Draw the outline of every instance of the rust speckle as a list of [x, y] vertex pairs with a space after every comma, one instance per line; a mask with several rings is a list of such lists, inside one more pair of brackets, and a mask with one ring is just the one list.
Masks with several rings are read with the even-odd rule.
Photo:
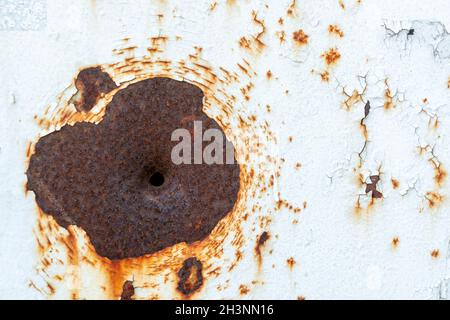
[[108, 93], [116, 88], [116, 84], [107, 73], [102, 71], [100, 67], [93, 67], [81, 70], [75, 81], [75, 85], [78, 91], [72, 98], [71, 101], [79, 112], [88, 112], [94, 107], [101, 95]]
[[391, 88], [390, 90], [388, 83], [388, 81], [386, 78], [385, 83], [385, 89], [384, 96], [385, 100], [384, 105], [384, 109], [387, 110], [391, 109], [395, 107], [394, 96], [391, 92]]
[[323, 58], [328, 66], [330, 66], [336, 64], [339, 59], [341, 58], [341, 54], [339, 52], [337, 48], [331, 48], [320, 56]]
[[441, 204], [443, 200], [443, 196], [437, 192], [427, 192], [425, 195], [425, 199], [426, 199], [430, 208], [434, 208]]
[[295, 15], [296, 5], [296, 0], [292, 0], [291, 4], [288, 6], [287, 13], [288, 16], [293, 16]]
[[257, 243], [255, 249], [256, 254], [259, 258], [259, 261], [261, 258], [261, 248], [266, 242], [266, 241], [270, 239], [270, 236], [268, 232], [264, 231], [259, 237], [257, 241]]
[[290, 257], [287, 261], [286, 260], [288, 267], [292, 270], [296, 263], [296, 262], [293, 257]]
[[450, 76], [447, 83], [447, 88], [450, 89]]
[[447, 176], [447, 173], [443, 167], [444, 166], [440, 163], [436, 163], [435, 161], [431, 160], [430, 161], [433, 166], [435, 174], [434, 175], [434, 179], [437, 186], [440, 187], [443, 185]]
[[271, 79], [273, 75], [271, 71], [272, 70], [268, 70], [266, 74], [267, 79], [271, 80], [269, 79]]
[[398, 247], [400, 241], [398, 237], [394, 237], [391, 242], [392, 246], [394, 249]]
[[328, 28], [328, 32], [333, 35], [338, 36], [336, 37], [342, 38], [344, 37], [344, 33], [343, 32], [338, 25], [329, 25]]
[[135, 288], [133, 284], [133, 281], [128, 280], [126, 281], [125, 281], [123, 285], [122, 292], [120, 299], [123, 300], [133, 300], [133, 297], [135, 293]]
[[293, 39], [297, 44], [301, 45], [305, 45], [307, 44], [309, 40], [309, 36], [305, 33], [303, 29], [299, 29], [298, 31], [293, 32]]
[[325, 82], [329, 82], [330, 76], [329, 72], [327, 71], [323, 71], [325, 72], [320, 73], [321, 80]]
[[342, 0], [338, 0], [339, 5], [343, 11], [344, 10], [345, 10], [346, 7], [344, 1]]
[[391, 182], [393, 189], [397, 189], [399, 186], [399, 181], [393, 178], [392, 177]]
[[242, 284], [239, 287], [240, 296], [241, 295], [247, 295], [250, 291], [250, 289], [246, 286]]
[[305, 296], [299, 296], [298, 295], [297, 300], [302, 301], [306, 300]]
[[367, 194], [370, 192], [372, 192], [372, 199], [381, 198], [383, 197], [383, 194], [377, 190], [377, 183], [378, 183], [380, 179], [379, 175], [373, 175], [371, 176], [370, 177], [371, 183], [367, 183], [365, 193]]
[[189, 295], [199, 289], [203, 283], [202, 264], [196, 257], [192, 257], [185, 260], [182, 267], [178, 273], [179, 280], [177, 290], [178, 290], [185, 295]]
[[[98, 254], [112, 260], [136, 257], [153, 253], [181, 242], [190, 243], [204, 239], [214, 228], [220, 220], [232, 210], [239, 190], [239, 168], [237, 164], [210, 164], [193, 165], [185, 164], [175, 165], [171, 159], [172, 151], [179, 141], [172, 141], [171, 134], [178, 128], [192, 129], [195, 124], [191, 121], [186, 124], [182, 120], [193, 115], [202, 125], [199, 135], [209, 128], [221, 130], [217, 123], [202, 112], [204, 94], [199, 88], [191, 84], [166, 78], [153, 78], [134, 83], [116, 93], [109, 104], [103, 119], [99, 124], [80, 122], [72, 126], [68, 125], [39, 139], [27, 170], [28, 186], [36, 195], [36, 201], [44, 212], [53, 216], [60, 225], [66, 228], [74, 224], [83, 229], [88, 235]], [[218, 181], [225, 181], [220, 198], [210, 187]], [[192, 185], [196, 185], [201, 190], [201, 197], [194, 195]], [[190, 154], [189, 159], [194, 164], [195, 160]], [[194, 142], [189, 141], [192, 150]], [[226, 155], [225, 144], [222, 153]]]
[[439, 249], [436, 249], [432, 250], [430, 254], [432, 258], [436, 258], [435, 259], [439, 257], [440, 256], [440, 252]]

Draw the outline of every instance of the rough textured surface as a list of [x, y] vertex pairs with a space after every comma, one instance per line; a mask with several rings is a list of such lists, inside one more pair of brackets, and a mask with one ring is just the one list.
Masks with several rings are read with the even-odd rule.
[[[104, 0], [88, 1], [48, 1], [48, 23], [41, 32], [2, 32], [0, 39], [0, 163], [1, 209], [0, 238], [0, 298], [71, 299], [119, 299], [125, 280], [134, 279], [136, 299], [176, 299], [180, 297], [177, 274], [185, 259], [195, 255], [203, 264], [204, 285], [191, 296], [202, 299], [450, 299], [450, 182], [445, 173], [450, 167], [450, 2], [446, 0], [326, 0], [257, 0], [235, 1], [217, 0], [113, 1]], [[259, 179], [260, 172], [255, 165], [254, 180], [243, 185], [249, 196], [240, 198], [238, 217], [215, 233], [217, 241], [177, 245], [145, 259], [134, 259], [121, 263], [106, 263], [87, 249], [85, 235], [73, 228], [72, 234], [54, 224], [49, 228], [39, 229], [35, 201], [33, 193], [24, 194], [28, 144], [55, 128], [43, 132], [34, 117], [54, 113], [60, 92], [71, 85], [81, 67], [99, 65], [111, 75], [118, 85], [141, 76], [164, 75], [201, 83], [216, 93], [218, 89], [230, 96], [228, 112], [222, 112], [210, 95], [205, 108], [209, 116], [219, 115], [233, 136], [241, 134], [238, 117], [264, 142], [267, 138], [260, 125], [268, 123], [278, 142], [270, 147], [252, 150], [250, 157], [265, 165], [272, 159], [279, 160], [281, 170], [268, 170], [265, 179]], [[366, 189], [371, 176], [380, 176], [375, 189], [383, 196], [375, 199]], [[264, 231], [271, 236], [261, 247], [261, 265], [254, 247]], [[324, 54], [333, 49], [341, 55], [334, 65], [328, 66]], [[293, 34], [301, 29], [308, 38], [307, 43], [296, 41]], [[218, 84], [203, 66], [208, 66], [224, 84]], [[72, 86], [63, 100], [71, 97], [76, 91]], [[129, 64], [148, 56], [145, 64]], [[292, 257], [296, 262], [292, 269], [286, 262]], [[240, 285], [248, 289], [245, 296], [240, 295]], [[293, 212], [288, 205], [300, 207], [301, 211]], [[235, 223], [242, 232], [236, 236]], [[157, 68], [151, 61], [162, 61]], [[257, 122], [248, 121], [251, 115]]]
[[191, 294], [200, 288], [203, 283], [202, 264], [197, 258], [192, 257], [185, 260], [182, 267], [178, 273], [179, 280], [177, 289], [182, 293], [186, 295]]
[[[192, 129], [194, 119], [202, 122], [204, 130], [212, 128], [221, 129], [216, 123], [202, 112], [202, 91], [191, 84], [165, 78], [155, 78], [133, 84], [115, 94], [107, 109], [105, 117], [100, 124], [78, 123], [73, 126], [65, 126], [60, 130], [43, 137], [37, 143], [35, 153], [31, 158], [27, 173], [29, 190], [34, 191], [38, 205], [45, 213], [51, 214], [61, 226], [77, 225], [86, 231], [98, 253], [111, 259], [119, 259], [149, 254], [180, 242], [191, 242], [203, 239], [226, 214], [233, 208], [239, 188], [239, 166], [235, 164], [187, 164], [175, 165], [171, 159], [171, 151], [178, 141], [171, 142], [171, 133], [178, 128]], [[164, 181], [157, 181], [156, 176], [164, 177]], [[220, 183], [220, 192], [215, 188]]]

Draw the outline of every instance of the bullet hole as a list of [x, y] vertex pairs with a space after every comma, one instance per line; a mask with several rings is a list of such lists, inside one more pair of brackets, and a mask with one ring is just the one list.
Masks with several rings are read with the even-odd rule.
[[121, 295], [121, 300], [133, 300], [133, 297], [135, 293], [135, 289], [132, 281], [127, 280], [127, 281], [124, 282]]
[[178, 273], [179, 280], [177, 289], [182, 293], [186, 295], [192, 294], [192, 293], [200, 288], [203, 283], [202, 264], [196, 257], [192, 257], [185, 260], [182, 267]]
[[115, 83], [107, 73], [102, 71], [100, 67], [94, 67], [81, 70], [75, 81], [75, 85], [78, 91], [71, 99], [69, 103], [73, 103], [76, 109], [81, 112], [88, 112], [95, 106], [102, 94], [108, 93], [117, 88]]
[[[193, 122], [186, 125], [186, 118], [201, 121], [203, 130], [216, 129], [223, 133], [218, 124], [203, 113], [203, 92], [192, 84], [167, 78], [152, 78], [132, 84], [118, 91], [107, 106], [103, 120], [97, 124], [84, 122], [68, 125], [39, 139], [35, 146], [35, 153], [31, 156], [27, 174], [27, 185], [29, 190], [34, 192], [36, 201], [42, 211], [52, 216], [60, 226], [66, 228], [72, 224], [84, 229], [98, 255], [114, 260], [143, 256], [182, 242], [191, 243], [206, 238], [221, 219], [231, 211], [237, 198], [240, 185], [240, 170], [238, 164], [185, 164], [175, 165], [171, 159], [171, 151], [180, 141], [171, 141], [172, 132], [184, 126], [193, 126]], [[224, 142], [222, 154], [226, 154], [226, 146]], [[93, 88], [85, 88], [90, 92], [98, 87]], [[190, 145], [194, 150], [194, 140]], [[194, 152], [191, 156], [193, 163]]]
[[371, 183], [366, 184], [366, 188], [365, 193], [367, 194], [370, 192], [372, 192], [372, 198], [381, 198], [383, 197], [382, 193], [377, 190], [377, 183], [378, 183], [380, 179], [379, 175], [374, 175], [370, 176]]
[[150, 177], [149, 182], [152, 186], [159, 187], [163, 185], [164, 183], [164, 175], [159, 172], [154, 172]]
[[414, 35], [415, 30], [413, 29], [409, 29], [407, 35], [410, 36]]

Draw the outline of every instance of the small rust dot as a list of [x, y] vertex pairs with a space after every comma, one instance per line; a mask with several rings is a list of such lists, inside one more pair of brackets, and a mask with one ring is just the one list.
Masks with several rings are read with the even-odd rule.
[[300, 45], [305, 45], [307, 44], [309, 40], [309, 36], [305, 33], [303, 29], [299, 29], [299, 30], [294, 32], [293, 35], [293, 40]]

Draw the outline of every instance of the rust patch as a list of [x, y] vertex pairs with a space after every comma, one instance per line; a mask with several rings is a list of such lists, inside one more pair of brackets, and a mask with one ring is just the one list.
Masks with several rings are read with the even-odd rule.
[[399, 181], [393, 178], [392, 177], [391, 182], [393, 189], [397, 189], [398, 188], [400, 183], [399, 182]]
[[185, 260], [182, 267], [178, 273], [179, 280], [177, 290], [178, 290], [185, 295], [190, 295], [201, 287], [203, 283], [202, 264], [196, 257], [192, 257]]
[[246, 286], [242, 284], [239, 287], [239, 292], [241, 296], [246, 295], [250, 292], [250, 289]]
[[344, 36], [344, 32], [342, 31], [338, 25], [330, 25], [329, 24], [328, 29], [329, 34], [334, 35], [340, 38], [343, 38]]
[[433, 167], [434, 171], [434, 180], [437, 186], [440, 187], [443, 185], [446, 179], [447, 175], [447, 173], [443, 167], [444, 166], [440, 163], [436, 163], [436, 161], [433, 161], [433, 159], [428, 160], [430, 161]]
[[398, 247], [400, 241], [398, 237], [394, 237], [391, 242], [392, 247], [395, 249]]
[[289, 257], [291, 258], [288, 258], [286, 262], [287, 262], [288, 267], [292, 270], [296, 263], [296, 262], [293, 257]]
[[296, 30], [298, 31], [293, 32], [293, 39], [297, 44], [302, 46], [308, 44], [309, 39], [309, 35], [306, 34], [303, 29]]
[[443, 201], [443, 196], [437, 192], [426, 192], [425, 197], [425, 198], [427, 201], [429, 208], [434, 208], [440, 205]]
[[341, 55], [338, 50], [337, 48], [330, 48], [328, 51], [324, 52], [321, 56], [325, 61], [325, 62], [328, 66], [335, 65], [341, 57]]
[[261, 248], [262, 248], [267, 241], [268, 240], [270, 239], [270, 235], [268, 232], [264, 231], [259, 237], [257, 240], [255, 248], [255, 253], [257, 257], [258, 261], [258, 265], [261, 266], [262, 260]]
[[395, 107], [394, 97], [395, 97], [391, 92], [391, 90], [388, 84], [388, 80], [386, 78], [385, 83], [384, 100], [385, 98], [384, 105], [383, 105], [385, 110], [387, 110], [391, 109]]
[[123, 285], [122, 292], [120, 299], [123, 300], [133, 300], [133, 297], [135, 293], [135, 288], [132, 281], [128, 280], [126, 281], [125, 281]]
[[292, 1], [289, 5], [287, 11], [287, 15], [289, 16], [293, 16], [295, 15], [296, 7], [296, 0], [292, 0]]
[[[201, 121], [203, 129], [222, 129], [202, 112], [203, 93], [193, 85], [166, 78], [154, 78], [133, 84], [115, 94], [107, 109], [104, 119], [98, 124], [78, 123], [73, 126], [65, 126], [61, 129], [41, 138], [38, 142], [27, 173], [29, 189], [35, 192], [38, 205], [47, 213], [52, 215], [61, 226], [76, 225], [86, 231], [98, 253], [110, 259], [121, 259], [149, 254], [181, 242], [191, 243], [205, 238], [220, 220], [233, 208], [239, 189], [239, 165], [199, 164], [195, 165], [185, 164], [175, 165], [171, 159], [171, 152], [178, 142], [171, 141], [171, 134], [176, 130], [183, 127], [183, 118], [195, 116], [196, 121]], [[220, 193], [215, 192], [213, 186], [218, 181], [226, 181]], [[192, 153], [189, 158], [192, 164], [197, 162]], [[192, 129], [194, 125], [191, 121], [185, 129]], [[191, 150], [195, 149], [194, 142], [190, 140]], [[201, 197], [194, 194], [198, 187]], [[225, 144], [222, 153], [226, 155]]]
[[[246, 162], [240, 166], [240, 190], [234, 207], [203, 240], [190, 243], [182, 242], [148, 255], [112, 261], [98, 254], [86, 232], [77, 226], [61, 227], [53, 217], [36, 206], [37, 223], [34, 229], [39, 259], [36, 269], [38, 281], [33, 281], [34, 288], [44, 296], [48, 296], [47, 282], [65, 297], [72, 299], [120, 299], [125, 281], [133, 278], [133, 284], [143, 289], [135, 293], [136, 299], [160, 299], [177, 297], [177, 292], [171, 292], [170, 288], [176, 288], [176, 280], [171, 275], [176, 274], [186, 257], [197, 257], [201, 260], [204, 274], [213, 277], [237, 264], [240, 257], [236, 254], [235, 260], [222, 260], [226, 244], [230, 241], [236, 252], [241, 252], [245, 239], [241, 225], [245, 223], [244, 217], [267, 214], [260, 219], [260, 228], [265, 228], [271, 222], [270, 215], [273, 211], [273, 200], [266, 196], [271, 190], [267, 183], [268, 177], [276, 165], [276, 160], [269, 157], [267, 162], [253, 161], [250, 149], [262, 154], [268, 143], [277, 141], [267, 121], [250, 122], [246, 100], [229, 93], [232, 88], [239, 90], [243, 80], [258, 76], [247, 61], [238, 62], [229, 69], [216, 65], [212, 66], [197, 55], [194, 60], [188, 55], [170, 61], [165, 54], [165, 44], [170, 41], [175, 45], [182, 45], [183, 38], [179, 36], [170, 37], [160, 36], [150, 38], [149, 48], [143, 48], [144, 56], [134, 57], [134, 50], [116, 51], [117, 61], [101, 65], [101, 69], [111, 75], [118, 88], [104, 95], [90, 112], [80, 112], [68, 102], [74, 91], [74, 85], [70, 86], [56, 97], [56, 102], [48, 106], [36, 119], [42, 129], [41, 136], [54, 132], [65, 126], [101, 124], [116, 93], [133, 84], [159, 77], [183, 80], [201, 89], [204, 95], [203, 110], [209, 115], [214, 115], [214, 119], [226, 133], [235, 146], [236, 158]], [[259, 200], [252, 208], [247, 207], [249, 197]], [[132, 48], [133, 39], [126, 37], [126, 46]], [[33, 139], [30, 154], [34, 152], [37, 139]], [[254, 133], [257, 128], [262, 130], [263, 137]], [[228, 286], [229, 280], [225, 280], [223, 287]], [[266, 106], [267, 112], [271, 112], [271, 106]], [[42, 279], [47, 283], [41, 285]]]
[[267, 79], [270, 80], [272, 78], [273, 74], [272, 74], [271, 70], [268, 70], [266, 74]]
[[365, 193], [367, 194], [370, 192], [372, 192], [371, 197], [372, 195], [372, 199], [382, 198], [383, 196], [383, 194], [377, 190], [377, 185], [380, 179], [379, 175], [373, 175], [369, 177], [371, 182], [372, 183], [367, 183], [366, 186]]
[[80, 71], [75, 81], [75, 85], [78, 91], [72, 98], [70, 102], [74, 104], [75, 108], [79, 111], [86, 112], [90, 111], [97, 103], [101, 96], [114, 90], [117, 86], [111, 78], [108, 73], [102, 71], [100, 67], [91, 67]]
[[435, 249], [433, 250], [432, 250], [430, 254], [432, 258], [433, 258], [437, 259], [440, 255], [440, 253], [439, 249]]

